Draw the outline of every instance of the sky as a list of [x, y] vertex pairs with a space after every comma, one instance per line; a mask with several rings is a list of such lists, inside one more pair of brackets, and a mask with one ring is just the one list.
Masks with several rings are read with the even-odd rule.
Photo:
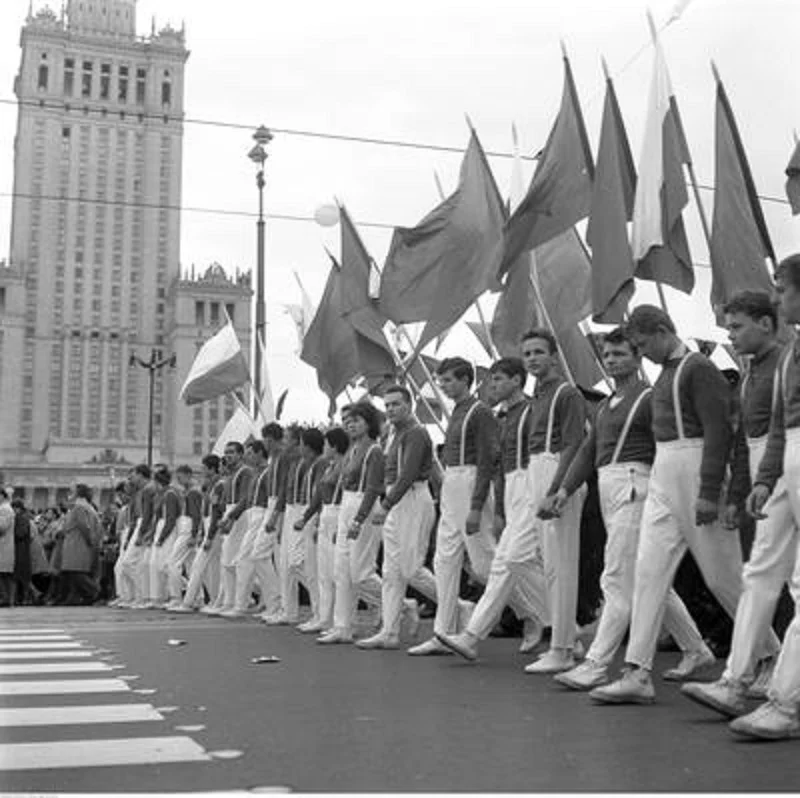
[[[353, 0], [267, 3], [262, 0], [138, 0], [138, 29], [147, 34], [154, 14], [158, 25], [186, 23], [188, 49], [181, 261], [183, 269], [218, 262], [227, 270], [252, 267], [255, 261], [255, 168], [246, 156], [252, 146], [251, 131], [262, 123], [276, 131], [267, 165], [267, 213], [306, 217], [335, 197], [346, 205], [378, 265], [383, 261], [394, 225], [413, 225], [438, 203], [434, 171], [448, 192], [456, 186], [460, 153], [349, 142], [290, 133], [297, 130], [464, 148], [468, 142], [467, 113], [488, 152], [511, 153], [511, 123], [517, 124], [523, 153], [531, 155], [542, 147], [557, 112], [562, 89], [561, 40], [566, 45], [595, 154], [604, 92], [601, 57], [607, 58], [636, 160], [641, 146], [652, 59], [645, 13], [649, 6], [659, 29], [671, 16], [677, 0], [632, 1], [561, 0], [557, 3], [526, 0], [406, 0], [402, 3]], [[793, 147], [792, 131], [800, 128], [800, 74], [796, 62], [796, 34], [800, 27], [800, 2], [791, 0], [683, 0], [681, 16], [661, 36], [699, 182], [713, 185], [714, 85], [709, 62], [714, 59], [728, 92], [760, 194], [784, 201], [784, 171]], [[315, 303], [321, 295], [329, 263], [323, 247], [338, 253], [338, 228], [322, 228], [314, 222], [268, 218], [266, 253], [268, 360], [275, 395], [288, 388], [287, 416], [304, 420], [323, 419], [327, 402], [317, 390], [314, 372], [297, 359], [295, 329], [282, 305], [299, 302], [296, 269]], [[685, 216], [698, 285], [691, 299], [668, 290], [668, 305], [685, 335], [723, 339], [710, 314], [708, 253], [693, 204]], [[29, 0], [3, 0], [0, 4], [0, 101], [11, 99], [19, 58], [19, 32]], [[0, 102], [0, 259], [8, 254], [16, 108]], [[800, 217], [792, 218], [787, 204], [770, 200], [762, 204], [778, 257], [800, 249]], [[462, 328], [450, 337], [439, 352], [486, 360], [470, 333]], [[510, 158], [489, 157], [501, 192], [509, 192]], [[656, 300], [652, 287], [641, 284], [633, 303]], [[702, 190], [701, 197], [710, 219], [714, 194]], [[190, 120], [214, 121], [244, 128], [199, 124]], [[488, 313], [495, 299], [483, 299]]]

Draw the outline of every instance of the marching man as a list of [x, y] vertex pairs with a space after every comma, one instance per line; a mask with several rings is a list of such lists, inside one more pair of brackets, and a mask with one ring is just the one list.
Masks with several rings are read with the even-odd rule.
[[[133, 543], [136, 550], [132, 558], [136, 571], [136, 589], [137, 601], [132, 605], [132, 609], [145, 609], [149, 608], [150, 586], [150, 563], [152, 558], [153, 542], [157, 520], [157, 503], [159, 499], [160, 491], [158, 484], [151, 476], [150, 470], [147, 466], [137, 467], [136, 472], [139, 477], [138, 484], [142, 485], [139, 495], [139, 531]], [[143, 477], [144, 472], [141, 468], [146, 469], [147, 477]], [[161, 466], [156, 466], [157, 471]]]
[[[172, 484], [170, 471], [166, 467], [156, 470], [156, 479], [163, 488], [159, 503], [158, 519], [150, 566], [150, 604], [152, 608], [163, 608], [166, 601], [169, 562], [178, 536], [178, 523], [183, 513], [183, 498], [177, 486]], [[188, 527], [179, 531], [188, 534]]]
[[180, 465], [175, 472], [175, 478], [180, 492], [182, 511], [176, 525], [175, 537], [166, 566], [168, 591], [170, 600], [166, 608], [171, 609], [182, 604], [184, 585], [184, 569], [191, 564], [194, 555], [195, 545], [202, 523], [202, 494], [192, 481], [193, 475], [192, 468], [187, 465]]

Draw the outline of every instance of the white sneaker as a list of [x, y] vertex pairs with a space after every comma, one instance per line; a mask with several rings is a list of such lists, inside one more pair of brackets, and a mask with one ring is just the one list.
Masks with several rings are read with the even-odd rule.
[[398, 637], [384, 635], [381, 631], [373, 636], [359, 640], [355, 644], [357, 648], [364, 650], [395, 650], [400, 648], [400, 643]]
[[264, 619], [266, 624], [272, 626], [283, 626], [290, 625], [289, 618], [284, 614], [280, 614], [278, 615], [274, 615]]
[[552, 674], [570, 670], [575, 667], [576, 663], [575, 658], [572, 651], [567, 649], [550, 649], [536, 661], [530, 664], [524, 668], [525, 672], [531, 674]]
[[435, 638], [432, 638], [407, 650], [408, 655], [413, 656], [446, 656], [453, 653]]
[[568, 671], [556, 674], [553, 679], [561, 685], [573, 690], [586, 691], [607, 683], [608, 681], [607, 668], [591, 659], [587, 659]]
[[745, 688], [740, 682], [730, 679], [720, 679], [713, 683], [691, 682], [682, 685], [681, 693], [691, 700], [703, 706], [714, 710], [729, 718], [736, 718], [746, 713]]
[[756, 672], [756, 676], [754, 680], [747, 689], [746, 694], [747, 698], [762, 700], [766, 699], [769, 688], [777, 661], [777, 657], [767, 657], [758, 662]]
[[540, 643], [543, 635], [544, 629], [543, 625], [536, 619], [526, 618], [523, 623], [523, 635], [521, 644], [519, 648], [519, 652], [524, 654], [532, 652]]
[[352, 634], [338, 630], [334, 630], [317, 638], [316, 641], [318, 644], [325, 645], [352, 644], [353, 640]]
[[314, 633], [318, 634], [322, 632], [326, 629], [326, 625], [322, 623], [317, 619], [312, 618], [302, 624], [299, 624], [296, 628], [301, 634], [309, 634]]
[[610, 684], [593, 689], [589, 694], [595, 702], [605, 704], [652, 704], [655, 699], [655, 694], [650, 673], [646, 669], [629, 667], [623, 671], [621, 678]]
[[478, 657], [478, 641], [474, 636], [467, 632], [462, 632], [455, 635], [447, 635], [435, 633], [435, 637], [437, 641], [455, 653], [470, 661], [475, 661]]
[[219, 613], [220, 617], [231, 619], [238, 619], [246, 616], [246, 612], [240, 609], [232, 608]]
[[180, 606], [173, 607], [168, 610], [171, 612], [185, 614], [193, 613], [197, 611], [196, 608], [184, 605], [178, 605]]
[[800, 737], [800, 722], [796, 708], [784, 706], [772, 701], [768, 701], [749, 714], [732, 721], [729, 725], [731, 731], [739, 735], [764, 740], [778, 740], [796, 738]]
[[716, 659], [713, 653], [706, 647], [700, 651], [685, 652], [677, 666], [662, 673], [663, 678], [668, 681], [685, 681], [710, 667], [715, 664]]

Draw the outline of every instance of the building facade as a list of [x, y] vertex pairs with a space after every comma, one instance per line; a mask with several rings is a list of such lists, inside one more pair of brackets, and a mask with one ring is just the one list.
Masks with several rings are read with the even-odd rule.
[[[60, 494], [79, 478], [105, 488], [109, 470], [146, 460], [149, 415], [149, 373], [130, 359], [133, 354], [148, 360], [152, 349], [178, 354], [177, 369], [155, 373], [154, 461], [171, 462], [195, 452], [193, 409], [177, 406], [180, 376], [188, 371], [189, 333], [179, 309], [194, 302], [197, 290], [206, 298], [208, 280], [181, 280], [179, 255], [186, 49], [184, 31], [167, 26], [144, 37], [136, 35], [136, 0], [69, 0], [59, 16], [47, 7], [29, 15], [21, 31], [21, 63], [14, 87], [18, 102], [10, 260], [0, 266], [0, 398], [3, 408], [0, 429], [0, 467], [7, 483], [27, 488], [35, 506]], [[240, 279], [220, 288], [228, 305], [250, 298], [249, 284]], [[208, 324], [193, 328], [195, 337], [209, 334]], [[250, 316], [236, 307], [237, 315], [245, 325]]]

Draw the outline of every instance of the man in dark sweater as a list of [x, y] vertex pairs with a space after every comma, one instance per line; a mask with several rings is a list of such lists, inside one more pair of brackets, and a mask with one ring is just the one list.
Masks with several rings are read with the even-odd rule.
[[[793, 571], [791, 575], [791, 591], [795, 604], [795, 616], [785, 635], [782, 648], [768, 691], [768, 701], [749, 714], [735, 719], [730, 725], [731, 731], [744, 736], [766, 740], [800, 737], [800, 719], [797, 714], [800, 701], [800, 346], [796, 338], [786, 346], [779, 366], [780, 388], [769, 428], [766, 450], [754, 481], [754, 486], [747, 502], [747, 509], [754, 518], [762, 521], [768, 513], [770, 496], [775, 494], [781, 476], [785, 482], [792, 513], [792, 523], [786, 534], [787, 547], [784, 567], [788, 566], [794, 556]], [[794, 254], [780, 263], [776, 275], [783, 317], [786, 323], [793, 326], [800, 324], [800, 254]]]
[[[626, 653], [626, 667], [620, 679], [589, 693], [599, 704], [651, 703], [656, 699], [650, 673], [668, 592], [685, 551], [691, 551], [709, 588], [731, 618], [735, 613], [741, 589], [742, 554], [738, 535], [719, 524], [719, 501], [732, 439], [730, 387], [722, 374], [705, 356], [690, 351], [677, 336], [673, 322], [665, 312], [655, 306], [645, 305], [635, 308], [626, 327], [632, 342], [644, 356], [663, 367], [653, 389], [653, 431], [656, 442], [656, 452], [642, 522], [636, 568], [630, 638]], [[699, 651], [694, 661], [686, 657], [679, 668], [689, 675], [714, 659]]]
[[[596, 634], [585, 660], [570, 671], [556, 675], [554, 680], [571, 689], [588, 690], [608, 681], [607, 670], [621, 643], [630, 622], [633, 597], [634, 575], [641, 520], [656, 447], [652, 431], [651, 388], [640, 376], [641, 361], [638, 352], [621, 328], [606, 334], [602, 350], [605, 370], [615, 383], [615, 392], [600, 405], [590, 432], [572, 463], [557, 494], [551, 500], [552, 512], [558, 515], [569, 496], [597, 470], [601, 508], [607, 534], [601, 583], [604, 603]], [[663, 623], [687, 657], [700, 651], [704, 656], [692, 658], [696, 661], [712, 658], [697, 627], [674, 589], [669, 589]], [[669, 678], [674, 674], [668, 670], [664, 678]]]

